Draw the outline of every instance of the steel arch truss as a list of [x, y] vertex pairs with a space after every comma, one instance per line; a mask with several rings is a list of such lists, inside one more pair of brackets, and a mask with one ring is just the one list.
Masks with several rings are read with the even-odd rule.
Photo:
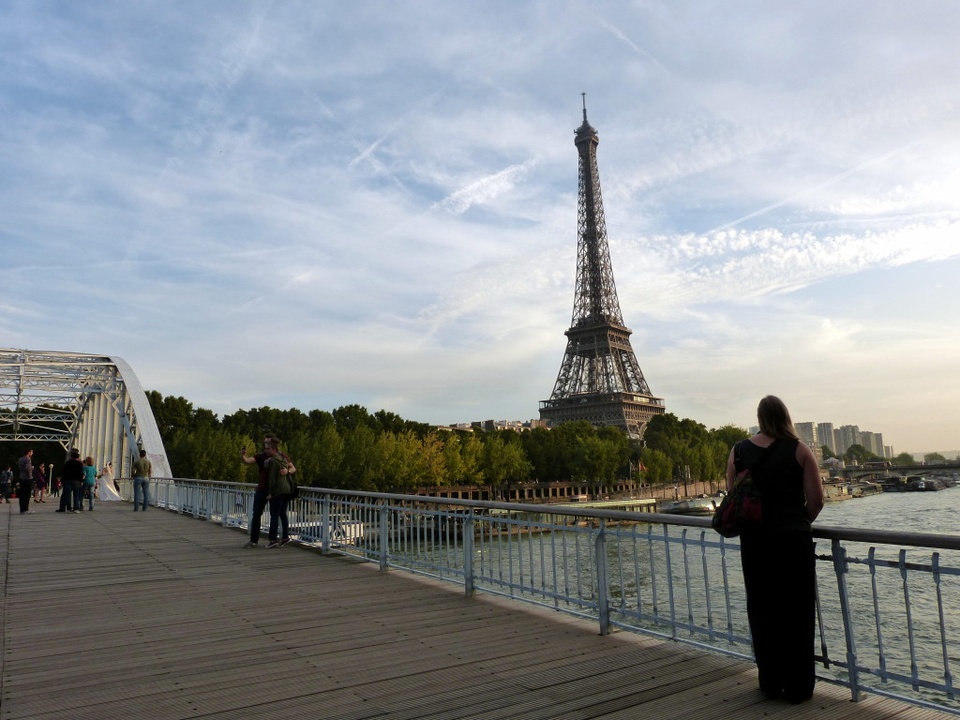
[[170, 467], [153, 413], [143, 389], [129, 365], [120, 358], [67, 352], [0, 349], [0, 441], [41, 442], [57, 442], [66, 450], [77, 447], [83, 456], [94, 456], [98, 468], [112, 461], [116, 477], [129, 477], [133, 461], [141, 448], [147, 451], [155, 477], [171, 477]]

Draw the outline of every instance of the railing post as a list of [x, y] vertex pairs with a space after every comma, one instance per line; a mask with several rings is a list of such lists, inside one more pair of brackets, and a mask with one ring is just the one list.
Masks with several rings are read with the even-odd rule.
[[605, 522], [601, 520], [595, 544], [596, 589], [599, 626], [601, 635], [609, 635], [609, 615], [608, 572], [606, 550], [606, 537]]
[[463, 538], [463, 547], [464, 558], [463, 560], [465, 597], [472, 597], [474, 594], [474, 577], [473, 568], [474, 546], [474, 526], [475, 516], [474, 511], [471, 507], [469, 514], [463, 524], [462, 532]]
[[326, 556], [329, 552], [330, 546], [331, 527], [330, 524], [330, 496], [326, 493], [321, 502], [321, 525], [320, 529], [321, 549], [321, 554]]
[[846, 578], [848, 567], [845, 550], [838, 539], [833, 539], [832, 544], [832, 551], [834, 567], [837, 579], [839, 601], [845, 636], [847, 668], [851, 692], [851, 699], [855, 702], [860, 701], [859, 678], [859, 672], [857, 664], [857, 656], [854, 632], [854, 624], [849, 599]]
[[380, 504], [379, 517], [379, 569], [381, 572], [386, 571], [389, 567], [389, 511], [389, 503], [385, 501]]

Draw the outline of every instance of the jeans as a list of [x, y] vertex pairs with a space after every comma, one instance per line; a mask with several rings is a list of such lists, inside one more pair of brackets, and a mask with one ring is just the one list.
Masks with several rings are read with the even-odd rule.
[[136, 476], [133, 480], [133, 495], [134, 511], [138, 510], [138, 499], [142, 497], [141, 509], [145, 511], [149, 502], [149, 478], [141, 476]]
[[270, 502], [270, 510], [271, 514], [270, 519], [269, 538], [270, 542], [276, 542], [278, 538], [278, 521], [282, 531], [282, 538], [286, 540], [289, 536], [289, 525], [287, 513], [287, 506], [290, 499], [290, 495], [280, 495], [271, 497]]
[[[94, 510], [94, 505], [95, 485], [90, 485], [84, 484], [83, 489], [83, 494], [88, 494], [89, 510]], [[83, 495], [81, 495], [80, 502], [81, 507], [82, 505]]]
[[62, 484], [62, 491], [59, 508], [63, 511], [69, 511], [78, 509], [80, 505], [81, 482], [77, 481], [64, 481]]
[[249, 524], [251, 542], [256, 543], [259, 541], [261, 529], [262, 516], [267, 504], [267, 497], [268, 491], [257, 489], [254, 495], [252, 513]]

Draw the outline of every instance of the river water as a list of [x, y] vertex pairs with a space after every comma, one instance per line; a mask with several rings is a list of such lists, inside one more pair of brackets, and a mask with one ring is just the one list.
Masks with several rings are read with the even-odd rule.
[[932, 492], [883, 493], [877, 495], [837, 502], [827, 503], [817, 520], [816, 525], [941, 534], [960, 535], [960, 486]]

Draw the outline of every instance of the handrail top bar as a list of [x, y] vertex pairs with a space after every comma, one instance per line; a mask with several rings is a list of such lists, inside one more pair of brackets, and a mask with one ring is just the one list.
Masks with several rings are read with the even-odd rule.
[[[430, 503], [468, 508], [493, 509], [577, 517], [594, 517], [599, 519], [628, 521], [711, 529], [711, 518], [659, 513], [616, 510], [587, 507], [579, 508], [569, 504], [537, 504], [442, 498], [431, 496], [376, 492], [303, 486], [301, 492], [340, 495], [407, 502]], [[829, 540], [839, 540], [955, 550], [960, 550], [960, 536], [926, 533], [913, 533], [883, 530], [821, 526], [815, 524], [812, 529], [814, 537]], [[189, 482], [201, 482], [214, 485], [230, 485], [248, 489], [253, 484], [182, 478], [154, 478], [158, 480], [169, 480]]]

